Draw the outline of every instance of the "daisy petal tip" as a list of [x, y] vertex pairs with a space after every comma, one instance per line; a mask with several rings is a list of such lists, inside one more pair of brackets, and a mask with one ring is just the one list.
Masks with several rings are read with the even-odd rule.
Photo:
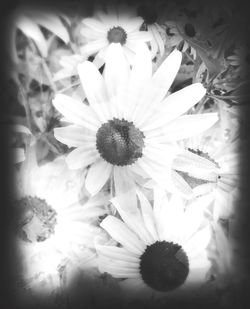
[[101, 227], [106, 230], [107, 225], [109, 225], [113, 220], [113, 216], [109, 215], [105, 217], [100, 224], [100, 228]]
[[83, 62], [78, 64], [77, 66], [77, 70], [79, 75], [83, 73], [84, 72], [89, 68], [95, 66], [89, 61], [85, 61]]

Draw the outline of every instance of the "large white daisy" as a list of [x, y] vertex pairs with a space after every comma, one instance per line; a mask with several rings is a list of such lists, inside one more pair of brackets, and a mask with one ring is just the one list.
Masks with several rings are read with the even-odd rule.
[[104, 63], [106, 59], [106, 52], [111, 43], [121, 43], [123, 51], [128, 61], [132, 63], [138, 42], [149, 42], [152, 38], [150, 33], [146, 31], [139, 31], [140, 28], [143, 22], [142, 18], [136, 15], [136, 11], [134, 8], [120, 5], [116, 6], [108, 5], [106, 11], [97, 10], [92, 18], [86, 18], [82, 20], [83, 25], [84, 25], [81, 31], [82, 35], [86, 38], [87, 43], [81, 47], [81, 53], [87, 55], [95, 55], [94, 63], [96, 63], [98, 67]]
[[56, 95], [53, 101], [54, 106], [59, 110], [72, 125], [54, 129], [55, 138], [71, 147], [77, 147], [67, 156], [66, 160], [70, 168], [75, 169], [83, 168], [90, 165], [85, 184], [88, 191], [93, 195], [97, 193], [111, 176], [113, 176], [116, 194], [125, 193], [133, 187], [136, 175], [147, 176], [155, 180], [157, 184], [164, 188], [173, 186], [171, 171], [172, 160], [180, 150], [176, 141], [199, 133], [207, 129], [217, 121], [217, 113], [212, 113], [197, 115], [181, 115], [194, 105], [204, 96], [206, 91], [200, 83], [194, 84], [170, 95], [166, 96], [181, 63], [182, 54], [178, 50], [173, 51], [152, 76], [152, 65], [150, 52], [145, 44], [139, 45], [134, 65], [131, 70], [122, 52], [120, 44], [112, 44], [107, 54], [104, 78], [92, 63], [87, 61], [77, 67], [89, 105], [77, 101], [68, 96], [60, 94]]
[[86, 248], [93, 248], [93, 239], [97, 234], [101, 232], [97, 224], [98, 217], [106, 214], [105, 203], [108, 200], [103, 196], [95, 196], [94, 198], [84, 201], [87, 197], [81, 196], [81, 188], [83, 184], [82, 175], [74, 171], [69, 170], [63, 157], [39, 167], [34, 160], [34, 152], [32, 151], [28, 156], [22, 167], [18, 179], [16, 194], [16, 211], [21, 212], [18, 221], [18, 247], [22, 256], [23, 272], [23, 278], [28, 284], [31, 289], [38, 287], [41, 289], [40, 283], [44, 281], [50, 284], [45, 284], [45, 289], [58, 286], [60, 276], [59, 271], [60, 265], [65, 263], [69, 260], [74, 260], [76, 256], [81, 255], [84, 259], [84, 253]]
[[118, 211], [122, 220], [110, 215], [105, 218], [100, 224], [116, 243], [111, 245], [105, 239], [96, 239], [96, 247], [99, 258], [98, 262], [100, 271], [110, 273], [114, 278], [123, 279], [118, 281], [125, 292], [136, 297], [173, 296], [180, 292], [199, 287], [205, 282], [206, 274], [211, 265], [207, 255], [206, 248], [211, 238], [210, 226], [203, 213], [212, 200], [205, 197], [195, 200], [187, 206], [178, 195], [167, 196], [162, 190], [154, 189], [154, 203], [153, 208], [142, 192], [137, 191], [139, 202], [138, 206], [134, 205], [135, 213], [129, 213], [123, 210], [126, 200], [120, 196], [115, 197], [111, 201]]

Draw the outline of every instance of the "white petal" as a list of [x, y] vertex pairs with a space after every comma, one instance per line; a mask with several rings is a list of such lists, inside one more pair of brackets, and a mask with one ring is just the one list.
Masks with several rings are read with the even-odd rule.
[[86, 187], [86, 188], [91, 195], [94, 195], [99, 192], [104, 185], [108, 179], [111, 173], [112, 166], [105, 161], [104, 160], [100, 160], [91, 166], [88, 172], [85, 183]]
[[140, 256], [143, 251], [145, 246], [129, 228], [120, 220], [113, 216], [108, 216], [101, 222], [100, 226], [106, 230], [111, 236], [114, 239], [125, 247], [125, 249], [129, 250], [131, 252]]
[[145, 157], [142, 159], [137, 161], [138, 164], [149, 176], [150, 177], [162, 188], [167, 188], [170, 182], [171, 178], [163, 169], [164, 166], [163, 165], [159, 166], [160, 165], [155, 162], [153, 162]]
[[136, 264], [139, 264], [140, 261], [138, 257], [133, 254], [125, 249], [124, 248], [111, 246], [101, 245], [97, 244], [96, 247], [98, 254], [100, 254], [106, 257], [111, 259], [125, 261]]
[[164, 131], [166, 135], [165, 141], [171, 141], [178, 140], [191, 137], [197, 135], [211, 127], [218, 120], [218, 116], [217, 113], [205, 113], [207, 114], [191, 115], [186, 115], [182, 116], [171, 122], [166, 126], [164, 127]]
[[121, 205], [124, 211], [133, 212], [134, 212], [137, 206], [137, 200], [135, 190], [135, 184], [131, 174], [128, 170], [127, 167], [121, 167], [115, 166], [114, 169], [114, 180], [115, 194], [119, 196], [120, 195], [122, 195], [124, 201], [123, 205]]
[[155, 129], [163, 125], [185, 113], [187, 111], [193, 106], [200, 101], [203, 96], [205, 95], [206, 91], [204, 87], [200, 83], [196, 83], [186, 87], [174, 93], [169, 96], [162, 102], [159, 108], [159, 113], [156, 113], [156, 116], [151, 120], [152, 122], [147, 126], [145, 126], [145, 130]]
[[206, 225], [206, 226], [194, 234], [189, 240], [182, 244], [183, 249], [187, 252], [187, 255], [191, 258], [196, 258], [194, 257], [204, 252], [205, 252], [206, 248], [211, 240], [211, 235], [212, 237], [211, 231], [211, 227], [208, 225]]
[[123, 22], [122, 20], [121, 25], [123, 27], [127, 34], [128, 33], [132, 32], [138, 30], [139, 30], [139, 29], [143, 22], [143, 19], [140, 17], [138, 16], [130, 20], [128, 21], [130, 22]]
[[114, 261], [115, 260], [106, 259], [102, 257], [99, 257], [98, 264], [99, 264], [99, 268], [101, 272], [106, 272], [112, 275], [112, 277], [117, 278], [137, 278], [140, 276], [139, 269], [137, 268], [132, 268], [128, 262]]
[[107, 96], [105, 86], [105, 84], [102, 76], [94, 64], [88, 61], [86, 61], [83, 63], [78, 65], [77, 69], [79, 74], [82, 85], [85, 92], [90, 105], [93, 104], [99, 104], [103, 103], [107, 100]]
[[[131, 108], [136, 107], [138, 102], [137, 102], [139, 97], [145, 86], [149, 81], [151, 77], [152, 72], [152, 68], [151, 57], [150, 52], [146, 44], [142, 43], [137, 45], [138, 46], [136, 54], [134, 58], [134, 64], [132, 68], [131, 74], [129, 82], [129, 90], [128, 88], [129, 95], [133, 104], [132, 104]], [[133, 109], [130, 111], [134, 113], [134, 110]], [[143, 104], [143, 102], [140, 103]]]
[[[136, 205], [135, 206], [133, 212], [133, 213], [122, 209], [125, 208], [124, 204], [126, 201], [126, 199], [124, 199], [124, 195], [119, 195], [121, 196], [115, 196], [117, 197], [111, 199], [112, 204], [115, 206], [124, 222], [146, 245], [150, 244], [154, 241], [152, 237], [146, 227], [144, 223], [140, 212]], [[129, 194], [131, 193], [126, 193]]]
[[104, 34], [100, 32], [96, 31], [95, 30], [85, 26], [83, 26], [80, 31], [81, 35], [91, 40], [95, 40], [102, 39], [104, 38]]
[[181, 62], [182, 56], [181, 52], [175, 50], [170, 54], [157, 70], [154, 74], [149, 84], [145, 86], [145, 91], [141, 98], [140, 108], [140, 112], [139, 116], [135, 119], [137, 124], [140, 125], [147, 123], [148, 118], [151, 117], [152, 113], [155, 113], [155, 108], [158, 104], [164, 98], [168, 91], [179, 69]]
[[149, 28], [153, 26], [151, 25], [149, 25], [148, 27], [148, 31], [150, 31], [152, 35], [152, 39], [153, 38], [150, 42], [151, 50], [151, 56], [153, 60], [156, 56], [158, 51], [158, 45], [153, 34], [152, 30]]
[[151, 27], [151, 31], [155, 41], [156, 41], [160, 52], [160, 55], [163, 56], [164, 52], [164, 43], [162, 38], [159, 32], [158, 31], [157, 26], [154, 24], [148, 27]]
[[181, 52], [177, 50], [174, 50], [166, 59], [160, 66], [154, 74], [152, 78], [152, 82], [156, 90], [157, 89], [158, 90], [158, 94], [157, 101], [161, 101], [167, 93], [169, 89], [172, 84], [181, 64], [182, 56]]
[[89, 149], [85, 146], [74, 149], [66, 158], [66, 161], [70, 169], [77, 169], [85, 167], [89, 165], [98, 160], [100, 156], [94, 147], [92, 147]]
[[99, 123], [88, 106], [87, 106], [83, 103], [77, 101], [66, 95], [61, 94], [57, 94], [54, 99], [53, 101], [53, 105], [66, 117], [66, 119], [76, 124], [87, 128], [92, 131], [96, 131], [98, 129]]
[[106, 25], [97, 20], [93, 18], [86, 18], [82, 20], [82, 23], [89, 27], [90, 28], [98, 32], [104, 34], [102, 35], [106, 35], [107, 30], [105, 26]]
[[155, 224], [153, 211], [152, 207], [149, 202], [145, 196], [141, 191], [137, 190], [137, 194], [140, 202], [142, 215], [144, 222], [145, 225], [150, 234], [153, 239], [153, 241], [157, 241], [158, 240], [158, 236]]
[[176, 188], [171, 188], [173, 192], [177, 192], [183, 196], [183, 197], [187, 198], [192, 196], [192, 189], [189, 185], [178, 173], [173, 170], [172, 172], [172, 176], [173, 186]]
[[82, 146], [86, 143], [93, 143], [93, 147], [95, 147], [95, 144], [96, 138], [94, 134], [90, 134], [92, 133], [92, 131], [88, 131], [87, 129], [73, 125], [69, 125], [71, 126], [64, 127], [54, 128], [54, 134], [57, 140], [69, 146], [70, 147], [77, 147]]
[[114, 97], [115, 96], [119, 93], [119, 90], [123, 90], [126, 88], [128, 81], [129, 74], [130, 70], [129, 65], [125, 58], [123, 50], [120, 44], [118, 43], [113, 43], [109, 45], [109, 46], [106, 53], [106, 63], [104, 73], [104, 77], [107, 88], [108, 93], [110, 98]]
[[146, 31], [135, 31], [133, 32], [128, 34], [128, 38], [127, 38], [129, 42], [135, 43], [136, 42], [147, 42], [152, 40], [152, 36], [150, 32]]
[[25, 160], [25, 154], [24, 149], [20, 148], [15, 148], [13, 149], [14, 153], [14, 163], [19, 163]]
[[102, 49], [106, 47], [108, 44], [108, 42], [106, 38], [102, 38], [104, 39], [100, 39], [93, 41], [92, 41], [86, 44], [81, 47], [80, 46], [81, 55], [82, 53], [85, 57], [86, 56], [92, 55], [98, 52]]
[[201, 172], [204, 170], [208, 172], [212, 172], [216, 169], [216, 165], [211, 161], [196, 154], [191, 151], [185, 150], [184, 150], [179, 154], [177, 155], [173, 162], [173, 168], [180, 171], [189, 172], [192, 174], [192, 172], [196, 172], [200, 170], [201, 170]]
[[182, 241], [186, 241], [188, 239], [197, 232], [199, 228], [204, 222], [204, 212], [213, 201], [213, 197], [208, 195], [205, 195], [207, 196], [197, 198], [193, 200], [191, 204], [187, 206], [185, 213], [180, 217], [182, 227], [180, 234], [182, 234]]

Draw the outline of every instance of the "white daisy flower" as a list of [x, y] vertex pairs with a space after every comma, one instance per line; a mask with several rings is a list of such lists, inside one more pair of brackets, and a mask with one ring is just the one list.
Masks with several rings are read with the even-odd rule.
[[90, 166], [85, 182], [86, 188], [92, 195], [96, 194], [104, 185], [111, 175], [113, 177], [116, 194], [127, 192], [133, 187], [136, 175], [147, 176], [154, 179], [161, 187], [172, 186], [171, 173], [172, 160], [180, 150], [175, 141], [201, 133], [217, 121], [217, 114], [213, 113], [198, 115], [181, 115], [198, 102], [204, 95], [206, 91], [200, 83], [194, 84], [166, 97], [168, 91], [180, 66], [182, 54], [175, 49], [152, 76], [152, 64], [150, 51], [145, 44], [140, 45], [133, 68], [131, 70], [122, 52], [120, 44], [113, 44], [107, 54], [104, 78], [93, 64], [87, 61], [78, 67], [80, 77], [89, 105], [77, 101], [67, 96], [58, 94], [53, 101], [54, 106], [74, 125], [54, 129], [55, 138], [71, 147], [77, 147], [67, 156], [66, 160], [70, 168], [77, 169]]
[[99, 10], [96, 12], [92, 18], [86, 18], [82, 20], [83, 26], [81, 32], [88, 42], [80, 48], [82, 54], [89, 55], [95, 55], [94, 63], [99, 67], [106, 62], [106, 52], [111, 43], [120, 43], [127, 60], [132, 63], [138, 42], [149, 42], [152, 38], [150, 33], [146, 31], [141, 31], [139, 30], [143, 22], [142, 18], [136, 15], [136, 10], [130, 7], [107, 5], [107, 9], [106, 12]]
[[204, 211], [212, 200], [205, 197], [195, 200], [185, 208], [183, 200], [177, 195], [173, 195], [169, 198], [162, 190], [154, 189], [154, 203], [153, 208], [142, 192], [137, 191], [140, 206], [133, 205], [137, 212], [131, 213], [123, 211], [125, 201], [121, 195], [110, 200], [118, 211], [122, 219], [109, 215], [100, 224], [118, 245], [110, 245], [102, 239], [96, 239], [96, 247], [99, 258], [99, 271], [111, 274], [114, 278], [123, 279], [118, 282], [128, 295], [148, 297], [174, 296], [181, 291], [185, 291], [190, 288], [198, 287], [205, 282], [207, 272], [211, 266], [207, 256], [206, 248], [211, 238], [211, 231], [208, 222], [204, 215]]
[[23, 259], [23, 277], [25, 281], [31, 281], [29, 285], [31, 289], [37, 286], [41, 288], [40, 283], [44, 281], [50, 285], [45, 285], [45, 289], [50, 290], [52, 284], [55, 288], [59, 283], [59, 268], [65, 261], [73, 259], [74, 255], [79, 255], [86, 248], [93, 248], [93, 238], [102, 231], [96, 225], [99, 216], [106, 214], [105, 204], [107, 201], [104, 196], [96, 196], [83, 203], [84, 196], [81, 196], [81, 188], [83, 184], [81, 173], [74, 172], [68, 169], [66, 164], [64, 158], [59, 158], [38, 168], [34, 159], [34, 154], [33, 149], [24, 163], [20, 172], [19, 183], [19, 188], [17, 188], [15, 204], [20, 215], [18, 222], [18, 246]]
[[192, 186], [193, 196], [198, 196], [209, 193], [214, 197], [213, 215], [215, 220], [221, 217], [228, 217], [232, 212], [235, 198], [238, 196], [240, 167], [240, 142], [238, 138], [232, 139], [232, 138], [226, 141], [221, 139], [224, 137], [220, 126], [215, 126], [208, 131], [197, 136], [184, 141], [183, 142], [184, 147], [195, 154], [211, 162], [211, 168], [208, 168], [208, 165], [203, 167], [199, 164], [199, 160], [195, 161], [194, 159], [192, 164], [182, 162], [182, 167], [178, 157], [173, 161], [173, 165], [188, 183]]

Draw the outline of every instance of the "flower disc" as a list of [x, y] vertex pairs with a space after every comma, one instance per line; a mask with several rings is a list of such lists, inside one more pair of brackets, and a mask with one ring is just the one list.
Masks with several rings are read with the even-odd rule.
[[133, 122], [129, 122], [123, 119], [121, 120], [114, 118], [113, 120], [109, 120], [108, 122], [103, 124], [98, 130], [96, 136], [96, 147], [100, 153], [101, 157], [109, 163], [114, 165], [123, 166], [133, 164], [136, 160], [142, 156], [142, 150], [144, 146], [144, 134], [138, 129], [134, 126]]
[[189, 271], [189, 263], [188, 258], [185, 252], [180, 245], [171, 242], [163, 241], [158, 241], [153, 244], [147, 247], [141, 257], [140, 266], [140, 272], [143, 280], [147, 285], [156, 290], [164, 292], [176, 289], [184, 283], [188, 275]]
[[121, 43], [119, 44], [124, 45], [126, 43], [127, 35], [124, 29], [118, 26], [119, 27], [114, 27], [109, 30], [107, 36], [108, 41], [111, 43]]

